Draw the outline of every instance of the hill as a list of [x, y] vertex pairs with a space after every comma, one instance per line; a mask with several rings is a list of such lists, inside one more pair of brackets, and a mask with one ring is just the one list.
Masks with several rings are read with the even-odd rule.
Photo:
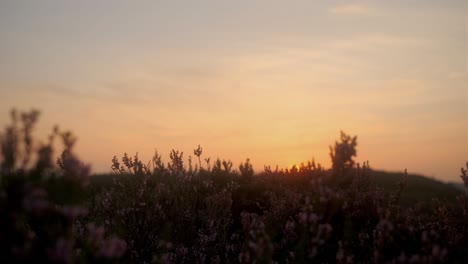
[[[425, 176], [414, 174], [408, 174], [407, 183], [401, 198], [402, 203], [406, 205], [410, 205], [422, 202], [428, 202], [435, 198], [444, 200], [445, 199], [449, 201], [455, 201], [457, 196], [467, 192], [461, 188], [455, 187], [455, 185], [451, 183], [445, 183]], [[393, 191], [398, 188], [397, 183], [403, 177], [404, 173], [388, 172], [375, 170], [371, 173], [373, 181], [376, 185], [387, 191]]]
[[[438, 199], [450, 201], [455, 201], [457, 196], [467, 192], [466, 188], [464, 188], [463, 184], [453, 183], [447, 183], [421, 175], [413, 174], [408, 174], [406, 185], [401, 197], [401, 203], [404, 205], [413, 205], [417, 203], [424, 203], [432, 201], [434, 199]], [[398, 187], [398, 183], [404, 175], [402, 172], [389, 172], [377, 170], [372, 170], [370, 174], [372, 182], [387, 192], [394, 192]], [[98, 174], [91, 177], [90, 176], [91, 186], [99, 189], [108, 186], [113, 183], [113, 174]]]
[[468, 187], [467, 189], [463, 183], [450, 182], [452, 183], [449, 183], [449, 184], [467, 194], [468, 194]]

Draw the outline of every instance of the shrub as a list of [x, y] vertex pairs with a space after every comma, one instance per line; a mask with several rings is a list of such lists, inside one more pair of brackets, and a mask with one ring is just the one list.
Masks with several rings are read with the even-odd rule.
[[330, 146], [330, 156], [332, 161], [332, 165], [333, 171], [337, 173], [341, 173], [346, 170], [353, 167], [355, 163], [352, 157], [356, 156], [357, 136], [352, 137], [348, 135], [341, 131], [341, 135], [340, 138], [341, 142], [336, 141], [334, 147]]
[[[118, 260], [125, 254], [126, 242], [115, 237], [106, 237], [102, 227], [97, 227], [90, 223], [86, 225], [82, 221], [88, 213], [88, 209], [83, 205], [83, 196], [89, 173], [89, 167], [81, 162], [73, 152], [73, 147], [76, 140], [70, 132], [62, 132], [56, 127], [46, 143], [35, 143], [32, 133], [39, 116], [38, 110], [18, 114], [15, 110], [11, 114], [12, 124], [6, 127], [5, 132], [0, 135], [1, 156], [0, 185], [0, 263], [43, 262], [67, 263], [76, 262], [88, 262], [108, 260]], [[56, 136], [62, 139], [64, 150], [57, 162], [57, 168], [52, 161], [54, 152], [53, 143]]]

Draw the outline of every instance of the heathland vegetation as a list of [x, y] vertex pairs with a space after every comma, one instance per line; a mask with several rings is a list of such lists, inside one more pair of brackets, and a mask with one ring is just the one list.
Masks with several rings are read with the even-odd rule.
[[[73, 150], [76, 140], [72, 133], [55, 128], [47, 140], [41, 143], [34, 138], [33, 131], [39, 116], [37, 111], [20, 113], [12, 111], [12, 121], [0, 135], [0, 263], [100, 263], [104, 262], [141, 263], [468, 263], [468, 195], [460, 189], [422, 176], [382, 172], [371, 169], [368, 163], [358, 164], [354, 162], [358, 139], [343, 133], [330, 149], [332, 168], [328, 169], [312, 161], [285, 169], [266, 167], [259, 173], [255, 173], [249, 159], [235, 167], [232, 161], [205, 157], [199, 145], [186, 160], [183, 152], [171, 150], [169, 162], [164, 162], [157, 151], [148, 163], [139, 157], [125, 154], [120, 158], [114, 157], [110, 165], [114, 174], [90, 176], [90, 167], [79, 159]], [[468, 165], [460, 171], [462, 181], [468, 189]], [[57, 140], [65, 150], [55, 160]]]

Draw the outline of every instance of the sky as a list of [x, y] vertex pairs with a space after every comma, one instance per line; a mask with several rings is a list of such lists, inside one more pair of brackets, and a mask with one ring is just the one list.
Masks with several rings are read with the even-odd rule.
[[468, 161], [468, 87], [467, 4], [465, 0], [431, 1], [265, 1], [117, 1], [99, 1], [1, 0], [0, 8], [0, 127], [8, 125], [10, 109], [39, 109], [42, 115], [35, 134], [44, 139], [55, 123], [79, 136], [76, 150], [81, 159], [91, 164], [95, 172], [109, 172], [112, 156], [138, 153], [141, 160], [150, 160], [156, 148], [167, 162], [170, 149], [180, 149], [187, 158], [199, 144], [203, 147], [203, 157], [231, 159], [236, 165], [249, 157], [258, 172], [266, 165], [288, 167], [313, 158], [326, 167], [330, 167], [329, 146], [338, 139], [341, 131], [358, 136], [357, 162], [369, 161], [371, 168], [424, 174], [445, 181], [459, 181], [460, 168]]

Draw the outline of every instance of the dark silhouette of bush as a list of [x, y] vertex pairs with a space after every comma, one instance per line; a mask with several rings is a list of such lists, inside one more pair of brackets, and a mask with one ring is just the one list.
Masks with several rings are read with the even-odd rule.
[[332, 163], [332, 168], [335, 174], [346, 172], [349, 169], [353, 167], [355, 163], [353, 159], [357, 154], [356, 148], [357, 144], [357, 136], [351, 137], [353, 136], [348, 135], [341, 131], [340, 134], [340, 142], [336, 141], [334, 147], [330, 146], [330, 155]]
[[[28, 112], [19, 113], [13, 110], [11, 114], [12, 123], [0, 135], [0, 144], [1, 148], [0, 157], [1, 164], [0, 169], [0, 263], [68, 263], [81, 262], [116, 261], [126, 254], [126, 242], [115, 237], [106, 237], [103, 229], [90, 222], [86, 223], [82, 222], [90, 210], [83, 204], [86, 197], [85, 187], [88, 183], [89, 167], [81, 162], [74, 153], [73, 148], [76, 138], [69, 132], [61, 132], [56, 126], [46, 143], [35, 142], [32, 133], [39, 116], [39, 112], [35, 110]], [[53, 161], [54, 148], [53, 143], [57, 137], [62, 140], [64, 151], [57, 160], [57, 167]]]

